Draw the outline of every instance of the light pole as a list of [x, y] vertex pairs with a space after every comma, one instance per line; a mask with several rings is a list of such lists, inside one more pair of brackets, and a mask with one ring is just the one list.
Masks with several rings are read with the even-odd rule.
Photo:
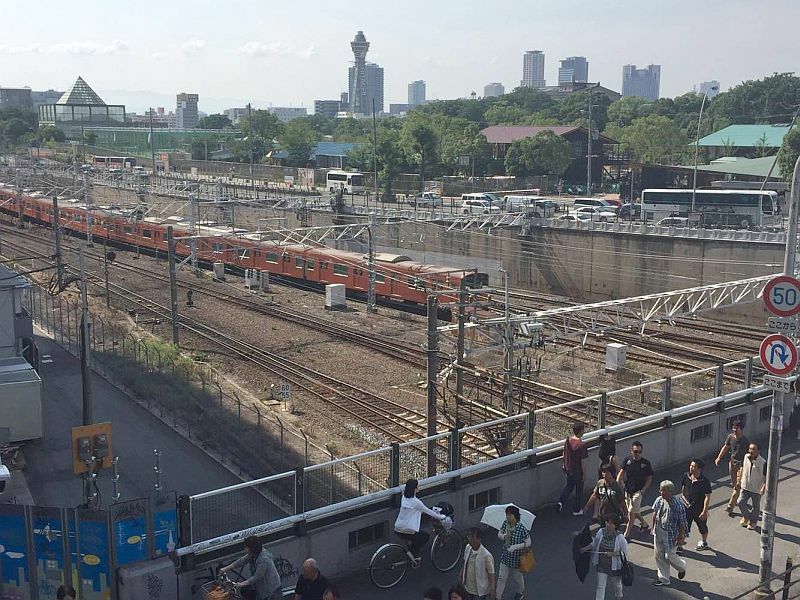
[[713, 86], [704, 93], [699, 114], [697, 128], [695, 151], [694, 159], [693, 178], [691, 213], [695, 212], [696, 187], [697, 185], [697, 170], [698, 164], [699, 144], [701, 123], [704, 106], [708, 97], [708, 92], [718, 90], [720, 86]]
[[593, 97], [593, 89], [601, 86], [599, 82], [586, 88], [588, 91], [588, 108], [587, 112], [588, 120], [587, 151], [587, 196], [592, 197], [592, 119]]

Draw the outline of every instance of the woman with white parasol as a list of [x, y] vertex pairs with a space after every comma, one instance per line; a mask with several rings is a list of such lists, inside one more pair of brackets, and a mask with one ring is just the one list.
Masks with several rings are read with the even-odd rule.
[[485, 509], [481, 522], [498, 530], [498, 537], [503, 543], [503, 551], [501, 555], [497, 581], [496, 596], [497, 600], [501, 600], [509, 577], [513, 580], [518, 588], [513, 600], [522, 600], [524, 596], [524, 584], [523, 573], [519, 570], [520, 559], [527, 548], [531, 547], [530, 530], [535, 516], [528, 511], [522, 511], [514, 505], [493, 505]]

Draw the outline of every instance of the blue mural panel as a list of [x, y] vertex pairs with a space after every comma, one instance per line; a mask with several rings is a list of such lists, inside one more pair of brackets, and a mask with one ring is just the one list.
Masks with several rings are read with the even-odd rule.
[[111, 596], [111, 563], [108, 520], [108, 514], [104, 511], [80, 509], [76, 511], [77, 517], [77, 531], [78, 567], [80, 582], [80, 600], [109, 600]]
[[149, 500], [145, 498], [116, 503], [110, 507], [110, 511], [115, 562], [117, 566], [123, 566], [132, 563], [149, 559], [147, 527], [148, 508]]
[[4, 598], [8, 600], [29, 600], [31, 596], [31, 576], [29, 564], [27, 531], [24, 506], [12, 504], [0, 504], [0, 586], [3, 591]]
[[61, 509], [34, 506], [30, 508], [31, 518], [34, 560], [36, 575], [36, 587], [39, 599], [47, 599], [54, 598], [59, 586], [65, 582], [65, 549], [66, 540], [65, 523]]
[[177, 512], [177, 498], [175, 492], [166, 492], [152, 498], [152, 510], [151, 508], [154, 556], [158, 557], [167, 555], [179, 546]]

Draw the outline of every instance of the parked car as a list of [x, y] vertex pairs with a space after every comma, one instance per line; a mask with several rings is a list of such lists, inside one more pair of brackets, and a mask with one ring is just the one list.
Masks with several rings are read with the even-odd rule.
[[633, 219], [641, 219], [641, 204], [626, 203], [622, 205], [618, 213], [620, 219], [630, 220]]
[[579, 198], [574, 199], [574, 209], [578, 209], [581, 207], [592, 207], [609, 210], [616, 213], [617, 207], [603, 199], [595, 198]]
[[606, 202], [614, 207], [618, 210], [621, 208], [622, 204], [621, 200], [615, 199], [605, 199], [605, 203]]
[[463, 214], [492, 214], [501, 212], [501, 207], [488, 200], [482, 199], [467, 199], [462, 202], [460, 209]]
[[656, 223], [657, 226], [666, 227], [688, 227], [688, 218], [686, 217], [671, 216], [662, 219]]
[[513, 195], [505, 195], [503, 204], [506, 212], [524, 212], [532, 215], [538, 218], [551, 218], [555, 212], [554, 203], [548, 201], [543, 198], [535, 196]]
[[571, 214], [575, 214], [582, 220], [589, 220], [597, 222], [606, 222], [615, 220], [617, 217], [616, 213], [610, 209], [600, 208], [588, 206], [584, 206], [572, 211]]
[[422, 208], [439, 208], [443, 206], [443, 198], [434, 192], [423, 192], [423, 193], [408, 199], [408, 203]]

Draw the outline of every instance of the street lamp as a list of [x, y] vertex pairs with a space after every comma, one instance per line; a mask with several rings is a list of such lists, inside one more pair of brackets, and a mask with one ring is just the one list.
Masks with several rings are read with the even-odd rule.
[[700, 132], [701, 123], [704, 106], [708, 97], [708, 92], [719, 91], [719, 86], [713, 86], [704, 92], [698, 119], [696, 140], [694, 160], [692, 197], [691, 213], [695, 212], [696, 189], [699, 146]]

